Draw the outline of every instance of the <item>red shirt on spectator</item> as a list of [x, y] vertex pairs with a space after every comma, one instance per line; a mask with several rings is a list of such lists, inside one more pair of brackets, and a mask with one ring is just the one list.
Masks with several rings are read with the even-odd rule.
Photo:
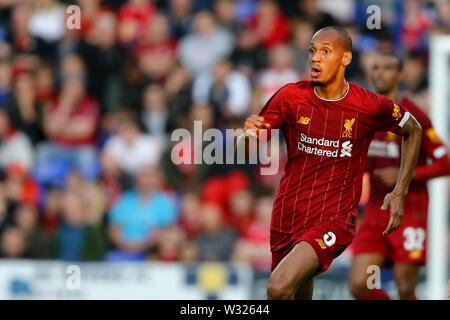
[[[69, 116], [70, 121], [77, 121], [81, 122], [94, 120], [97, 123], [99, 119], [99, 108], [97, 100], [93, 97], [85, 96], [77, 108], [73, 110]], [[51, 141], [62, 145], [71, 147], [83, 146], [88, 145], [95, 146], [97, 137], [95, 129], [90, 136], [79, 138], [72, 138], [64, 137], [60, 135], [50, 136]], [[59, 107], [59, 103], [55, 102], [50, 106], [49, 113], [50, 116], [57, 111]]]

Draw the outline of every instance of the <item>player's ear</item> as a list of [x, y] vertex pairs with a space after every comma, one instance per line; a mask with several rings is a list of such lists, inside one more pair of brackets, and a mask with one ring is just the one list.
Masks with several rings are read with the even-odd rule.
[[352, 55], [351, 51], [345, 51], [343, 55], [342, 62], [342, 64], [346, 67], [350, 64], [352, 59]]

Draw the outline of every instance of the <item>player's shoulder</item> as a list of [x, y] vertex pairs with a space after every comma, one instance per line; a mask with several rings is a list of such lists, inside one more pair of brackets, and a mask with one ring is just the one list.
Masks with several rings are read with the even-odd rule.
[[430, 121], [429, 117], [424, 110], [414, 103], [413, 101], [406, 97], [403, 97], [399, 102], [399, 104], [407, 109], [419, 122], [422, 121]]
[[350, 88], [352, 95], [362, 99], [368, 99], [376, 101], [382, 101], [389, 100], [389, 99], [382, 95], [376, 93], [359, 85], [358, 84], [349, 82]]
[[283, 90], [281, 91], [298, 92], [296, 93], [303, 91], [312, 89], [313, 87], [311, 83], [311, 81], [307, 80], [299, 80], [301, 81], [288, 83], [281, 88], [280, 91]]
[[274, 95], [275, 96], [291, 97], [293, 98], [303, 94], [309, 89], [313, 89], [310, 81], [307, 81], [303, 80], [301, 81], [288, 83], [281, 87]]

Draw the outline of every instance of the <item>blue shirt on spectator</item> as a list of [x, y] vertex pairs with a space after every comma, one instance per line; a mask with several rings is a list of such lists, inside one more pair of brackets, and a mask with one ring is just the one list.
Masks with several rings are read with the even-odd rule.
[[129, 243], [133, 243], [145, 241], [155, 229], [159, 229], [175, 223], [177, 218], [176, 204], [175, 199], [162, 192], [157, 192], [153, 193], [146, 199], [142, 199], [138, 192], [134, 191], [128, 191], [120, 197], [110, 212], [110, 223], [118, 226], [121, 230], [124, 241]]

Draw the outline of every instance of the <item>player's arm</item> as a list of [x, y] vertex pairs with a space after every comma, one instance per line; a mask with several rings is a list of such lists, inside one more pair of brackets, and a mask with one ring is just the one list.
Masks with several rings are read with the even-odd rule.
[[[279, 89], [269, 100], [258, 115], [253, 115], [246, 119], [244, 129], [244, 133], [237, 138], [235, 149], [240, 150], [245, 147], [245, 160], [252, 156], [258, 149], [261, 136], [261, 130], [266, 129], [263, 140], [270, 139], [270, 129], [279, 129], [283, 124], [285, 120], [284, 110], [284, 106], [286, 95], [293, 89], [292, 84], [288, 84]], [[238, 158], [240, 154], [238, 151]]]
[[436, 133], [431, 121], [426, 114], [419, 109], [416, 116], [422, 126], [422, 144], [421, 149], [427, 156], [427, 158], [431, 160], [431, 163], [424, 164], [416, 167], [414, 173], [413, 180], [418, 181], [426, 181], [441, 176], [450, 175], [450, 158], [448, 152], [448, 150]]
[[420, 125], [414, 117], [408, 113], [408, 118], [395, 133], [403, 137], [401, 157], [401, 164], [396, 184], [393, 191], [386, 195], [382, 207], [383, 211], [390, 207], [390, 219], [387, 227], [383, 234], [386, 235], [397, 229], [400, 225], [403, 215], [403, 208], [404, 200], [408, 192], [408, 189], [413, 176], [419, 153], [421, 144], [422, 130]]
[[[237, 150], [241, 150], [241, 148], [245, 148], [245, 158], [247, 159], [250, 157], [258, 150], [259, 144], [257, 141], [261, 129], [270, 129], [270, 124], [265, 122], [264, 117], [257, 115], [253, 115], [246, 119], [244, 129], [244, 133], [239, 136], [237, 140], [236, 147]], [[255, 139], [252, 141], [249, 139]]]

